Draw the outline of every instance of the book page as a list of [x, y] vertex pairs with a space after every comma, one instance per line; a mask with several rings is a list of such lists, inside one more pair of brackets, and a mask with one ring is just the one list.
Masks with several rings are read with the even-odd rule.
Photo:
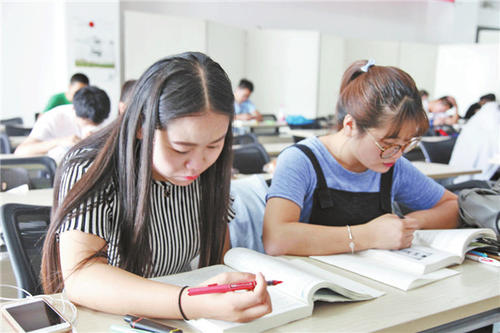
[[385, 266], [391, 266], [396, 269], [408, 272], [414, 274], [422, 274], [429, 273], [438, 269], [446, 267], [453, 264], [458, 264], [462, 262], [461, 257], [433, 248], [414, 245], [412, 247], [398, 250], [391, 250], [371, 249], [358, 252], [352, 256], [356, 256], [365, 257], [370, 260], [376, 260]]
[[267, 280], [280, 280], [284, 283], [268, 288], [268, 290], [277, 290], [282, 291], [306, 303], [310, 302], [308, 298], [310, 289], [323, 281], [321, 279], [295, 267], [295, 266], [284, 259], [266, 255], [255, 251], [243, 248], [233, 248], [227, 252], [224, 258], [225, 264], [238, 271], [256, 273], [261, 272]]
[[301, 259], [292, 259], [291, 261], [295, 267], [299, 268], [321, 278], [323, 282], [315, 286], [311, 286], [309, 293], [309, 297], [310, 301], [314, 301], [318, 300], [330, 302], [341, 302], [357, 300], [366, 300], [382, 296], [384, 292], [370, 287], [321, 268], [316, 266]]
[[321, 256], [311, 256], [311, 258], [339, 267], [383, 283], [406, 291], [407, 290], [453, 275], [458, 274], [455, 270], [443, 269], [425, 275], [414, 274], [395, 269], [394, 267], [384, 265], [383, 262], [375, 260], [369, 260], [357, 254], [337, 254], [339, 255]]
[[418, 245], [431, 247], [443, 251], [449, 252], [464, 259], [464, 255], [468, 250], [468, 245], [475, 239], [483, 236], [497, 238], [493, 230], [484, 228], [482, 229], [455, 229], [433, 230], [419, 230], [415, 231], [414, 236], [413, 245]]

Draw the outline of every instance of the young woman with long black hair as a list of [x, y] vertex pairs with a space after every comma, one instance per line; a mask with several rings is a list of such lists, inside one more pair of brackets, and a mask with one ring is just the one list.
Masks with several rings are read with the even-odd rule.
[[214, 318], [232, 321], [249, 321], [271, 311], [271, 305], [262, 274], [231, 273], [218, 276], [206, 283], [225, 283], [257, 279], [257, 286], [253, 292], [217, 294], [188, 297], [182, 288], [146, 279], [180, 272], [199, 254], [199, 266], [220, 263], [224, 250], [229, 247], [227, 224], [231, 216], [229, 195], [232, 155], [232, 124], [234, 99], [229, 79], [221, 67], [202, 53], [186, 53], [163, 59], [152, 65], [137, 81], [125, 111], [114, 123], [80, 143], [68, 153], [58, 171], [55, 190], [52, 220], [43, 248], [42, 281], [46, 293], [60, 292], [64, 288], [70, 300], [93, 309], [120, 314], [131, 314], [161, 318]]

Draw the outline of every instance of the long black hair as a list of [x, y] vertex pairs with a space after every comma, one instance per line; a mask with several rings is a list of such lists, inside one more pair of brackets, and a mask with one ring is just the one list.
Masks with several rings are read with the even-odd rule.
[[[51, 223], [44, 243], [41, 276], [45, 293], [60, 292], [63, 287], [56, 233], [67, 218], [89, 211], [93, 205], [89, 199], [98, 196], [101, 202], [108, 199], [98, 195], [112, 184], [120, 202], [120, 237], [118, 243], [119, 266], [128, 271], [146, 277], [152, 269], [149, 239], [150, 221], [149, 199], [152, 175], [152, 149], [155, 130], [165, 129], [170, 120], [211, 111], [227, 115], [231, 123], [234, 112], [234, 99], [230, 81], [221, 66], [202, 53], [189, 52], [165, 58], [150, 66], [136, 83], [124, 114], [107, 127], [78, 144], [69, 152], [58, 171], [54, 188], [54, 201]], [[200, 267], [220, 262], [227, 228], [230, 183], [232, 159], [232, 130], [228, 128], [222, 152], [214, 164], [200, 176], [201, 199], [200, 204]], [[64, 198], [60, 198], [61, 176], [73, 167], [87, 161], [93, 162]], [[77, 269], [93, 258], [106, 255], [102, 249], [82, 262]], [[140, 140], [137, 135], [140, 130], [142, 134]]]

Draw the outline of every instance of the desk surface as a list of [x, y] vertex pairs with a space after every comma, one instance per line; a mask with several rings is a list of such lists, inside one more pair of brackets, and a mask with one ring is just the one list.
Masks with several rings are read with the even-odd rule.
[[37, 205], [48, 206], [52, 206], [53, 194], [53, 189], [45, 189], [31, 190], [24, 192], [20, 193], [0, 192], [0, 204], [11, 203], [17, 203]]
[[286, 127], [289, 125], [285, 122], [273, 121], [263, 121], [259, 122], [255, 120], [243, 121], [245, 120], [234, 120], [233, 123], [233, 127], [242, 128], [242, 127], [253, 128], [267, 128]]
[[[307, 258], [307, 260], [323, 268], [381, 290], [386, 291], [385, 295], [373, 300], [349, 303], [336, 303], [316, 302], [312, 316], [273, 329], [268, 332], [318, 332], [322, 331], [355, 332], [381, 331], [388, 332], [406, 332], [423, 330], [497, 308], [500, 303], [500, 268], [466, 260], [464, 264], [451, 267], [461, 273], [456, 275], [407, 292], [374, 281], [346, 271]], [[78, 332], [106, 332], [111, 324], [125, 325], [121, 316], [107, 314], [79, 307], [76, 325]], [[173, 326], [181, 328], [188, 332], [197, 332], [184, 322], [170, 320], [165, 322]], [[0, 331], [5, 332], [13, 332], [2, 317], [0, 324]]]
[[286, 133], [293, 136], [307, 138], [315, 136], [321, 136], [333, 133], [336, 131], [333, 129], [291, 129], [286, 132]]
[[423, 173], [429, 177], [434, 179], [438, 179], [455, 177], [463, 175], [477, 174], [483, 172], [479, 169], [462, 169], [445, 164], [435, 163], [430, 163], [419, 161], [413, 161], [412, 164]]
[[500, 165], [500, 154], [499, 154], [495, 156], [490, 159], [490, 163]]

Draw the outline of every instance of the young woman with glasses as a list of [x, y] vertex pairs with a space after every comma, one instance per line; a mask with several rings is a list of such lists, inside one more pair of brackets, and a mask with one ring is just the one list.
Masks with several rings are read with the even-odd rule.
[[[417, 146], [421, 135], [428, 129], [428, 120], [422, 107], [421, 98], [413, 80], [407, 73], [395, 67], [375, 66], [373, 62], [364, 60], [353, 63], [344, 74], [337, 109], [339, 128], [337, 133], [321, 137], [309, 138], [286, 150], [279, 156], [276, 169], [268, 195], [264, 219], [263, 240], [266, 252], [273, 255], [289, 254], [294, 255], [321, 255], [357, 251], [371, 248], [398, 249], [410, 246], [414, 230], [428, 228], [452, 228], [457, 225], [458, 205], [456, 196], [420, 172], [407, 160], [401, 156]], [[414, 210], [403, 218], [392, 213], [391, 205], [394, 200]]]

